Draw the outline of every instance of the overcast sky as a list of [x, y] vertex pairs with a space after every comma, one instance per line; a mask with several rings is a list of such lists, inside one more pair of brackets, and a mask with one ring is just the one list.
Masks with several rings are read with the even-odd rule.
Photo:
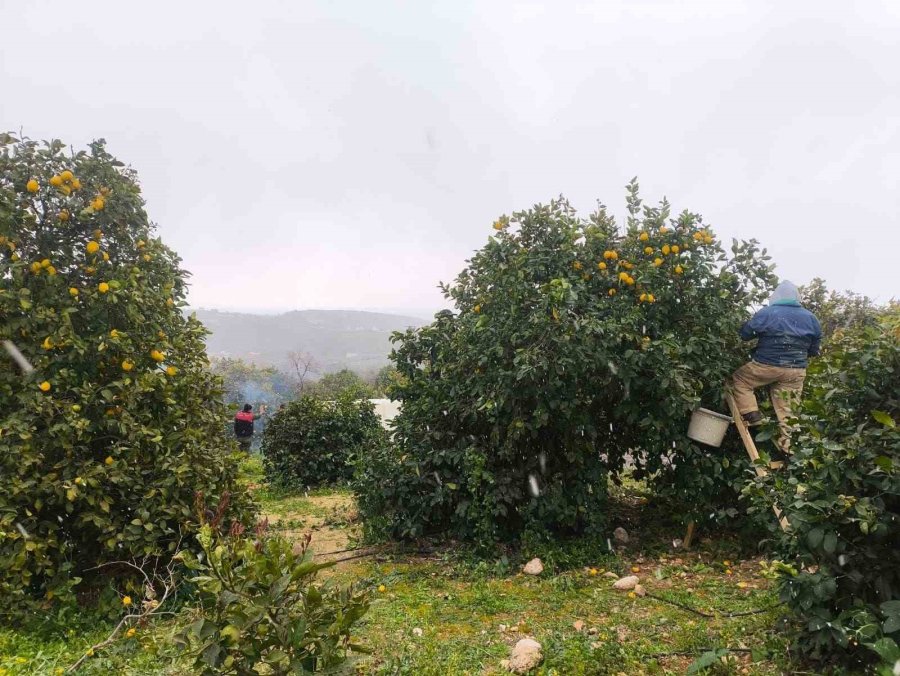
[[886, 299], [900, 295], [900, 1], [864, 2], [641, 2], [350, 2], [0, 2], [0, 129], [23, 130], [33, 138], [58, 137], [77, 146], [104, 136], [111, 151], [139, 171], [151, 218], [194, 276], [190, 300], [194, 305], [266, 311], [314, 307], [435, 309], [443, 303], [436, 282], [451, 280], [490, 234], [494, 217], [564, 194], [586, 214], [599, 198], [622, 215], [625, 182], [637, 173], [646, 200], [668, 196], [675, 208], [697, 210], [723, 237], [758, 238], [773, 253], [780, 275], [802, 284], [819, 275], [833, 285]]

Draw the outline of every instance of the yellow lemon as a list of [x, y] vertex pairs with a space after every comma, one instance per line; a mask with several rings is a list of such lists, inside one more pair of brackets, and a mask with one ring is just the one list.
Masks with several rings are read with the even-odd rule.
[[76, 477], [73, 482], [77, 485], [82, 485], [84, 484], [84, 480], [80, 477]]
[[122, 602], [123, 606], [128, 606], [132, 605], [132, 598], [127, 595], [122, 598]]
[[662, 251], [663, 255], [668, 255], [671, 251], [671, 249], [669, 245], [665, 245], [662, 247]]
[[110, 257], [108, 253], [107, 252], [103, 252], [102, 256], [104, 261], [109, 261]]
[[140, 248], [144, 248], [146, 244], [144, 241], [145, 240], [139, 240], [136, 244], [137, 248], [142, 249]]
[[107, 456], [104, 461], [106, 465], [111, 465], [114, 463], [114, 459], [110, 456]]
[[175, 376], [177, 373], [177, 368], [173, 366], [167, 366], [166, 371], [167, 375], [171, 376]]
[[36, 274], [40, 273], [42, 268], [40, 262], [36, 261], [30, 265], [30, 267], [31, 271]]
[[59, 188], [59, 189], [64, 195], [69, 196], [71, 193], [71, 187], [67, 186], [68, 185], [64, 185]]
[[94, 650], [93, 648], [89, 648], [85, 653], [86, 656], [91, 657], [95, 654]]
[[625, 281], [625, 282], [628, 286], [632, 286], [635, 284], [635, 280], [631, 277], [629, 276]]
[[64, 209], [59, 212], [58, 217], [59, 221], [68, 221], [69, 217], [69, 211]]
[[47, 267], [46, 271], [49, 276], [54, 276], [57, 274], [57, 270], [54, 266], [50, 265], [51, 266]]
[[65, 171], [61, 172], [60, 177], [62, 180], [67, 182], [72, 181], [74, 177], [72, 172], [69, 170], [63, 170]]
[[607, 268], [607, 264], [604, 262], [598, 262], [597, 267], [600, 270], [606, 270]]
[[741, 589], [743, 589], [747, 587], [748, 585], [746, 582], [742, 581], [737, 583], [737, 587]]
[[633, 599], [637, 598], [636, 597], [636, 593], [632, 591], [628, 593], [628, 598]]
[[591, 576], [595, 576], [598, 574], [598, 570], [595, 568], [590, 568], [589, 571], [589, 575]]
[[63, 184], [63, 180], [60, 175], [55, 175], [50, 178], [49, 182], [52, 186], [57, 187], [61, 186]]
[[575, 261], [573, 264], [573, 269], [577, 271], [582, 269], [583, 266], [582, 265], [579, 261]]
[[143, 260], [146, 262], [148, 262], [150, 261], [152, 257], [148, 254], [144, 254], [143, 256]]
[[608, 295], [611, 296], [617, 295], [616, 294], [617, 292], [615, 288], [610, 288], [608, 291]]
[[642, 293], [639, 297], [640, 302], [645, 302], [647, 299], [647, 295], [646, 293]]
[[677, 274], [681, 274], [683, 273], [683, 269], [681, 265], [677, 265], [674, 269], [674, 273]]
[[498, 231], [503, 229], [504, 225], [503, 224], [500, 220], [493, 222], [493, 228]]
[[629, 277], [628, 273], [623, 271], [618, 274], [618, 277], [620, 281], [626, 281]]
[[165, 360], [165, 355], [161, 351], [153, 349], [155, 350], [151, 350], [150, 355], [153, 360], [157, 362], [161, 362]]
[[728, 560], [723, 560], [723, 565], [727, 567], [729, 567], [731, 564], [732, 563]]
[[647, 297], [647, 301], [651, 303], [655, 302], [655, 296], [652, 294], [648, 294]]
[[92, 266], [86, 266], [85, 271], [88, 275], [92, 275], [95, 273], [96, 269]]
[[672, 245], [671, 248], [671, 252], [674, 254], [678, 254], [680, 250], [679, 246], [677, 245]]
[[640, 568], [639, 566], [632, 566], [631, 568], [631, 572], [634, 573], [639, 573], [641, 569]]
[[130, 638], [134, 637], [136, 633], [136, 629], [134, 628], [129, 628], [126, 632], [125, 634], [126, 638]]
[[480, 304], [476, 304], [473, 308], [473, 311], [476, 313], [480, 313], [481, 309], [481, 308]]
[[661, 226], [659, 229], [660, 234], [665, 234], [669, 232], [669, 229], [665, 226]]
[[95, 241], [90, 241], [86, 246], [86, 250], [88, 254], [94, 254], [99, 251], [100, 245]]
[[46, 392], [50, 391], [52, 386], [51, 386], [50, 382], [46, 381], [44, 381], [39, 384], [39, 388], [42, 392]]
[[30, 179], [26, 184], [26, 188], [28, 192], [34, 193], [39, 190], [39, 186], [38, 182], [34, 179]]
[[693, 235], [693, 239], [697, 241], [699, 241], [703, 239], [703, 234], [700, 232], [695, 232]]
[[41, 347], [46, 350], [49, 350], [53, 348], [53, 344], [49, 336], [47, 337], [46, 337], [42, 343]]
[[649, 240], [649, 234], [645, 232], [641, 232], [639, 236], [639, 240], [645, 242]]
[[381, 584], [383, 585], [379, 585], [378, 590], [379, 593], [383, 593], [386, 592], [386, 588], [385, 585]]
[[126, 372], [130, 371], [134, 368], [134, 364], [131, 360], [127, 360], [127, 359], [122, 362], [121, 367]]
[[663, 263], [663, 259], [662, 259], [658, 257], [654, 259], [653, 264], [656, 267], [660, 267]]
[[75, 178], [71, 181], [71, 186], [73, 190], [79, 190], [81, 187], [81, 183], [79, 179]]
[[110, 288], [109, 284], [105, 282], [102, 282], [98, 284], [98, 291], [103, 294], [107, 293], [108, 292]]
[[73, 406], [72, 404], [71, 410], [76, 413], [80, 412], [82, 407], [78, 404], [74, 404]]
[[99, 196], [91, 201], [90, 205], [94, 211], [102, 211], [105, 207], [105, 201], [103, 197]]
[[729, 576], [733, 575], [733, 571], [730, 569], [726, 569], [725, 572], [725, 574]]
[[649, 246], [648, 246], [644, 248], [644, 250], [645, 254], [649, 255], [653, 253], [653, 248]]
[[40, 264], [42, 268], [48, 268], [52, 265], [50, 260], [46, 258], [42, 260]]

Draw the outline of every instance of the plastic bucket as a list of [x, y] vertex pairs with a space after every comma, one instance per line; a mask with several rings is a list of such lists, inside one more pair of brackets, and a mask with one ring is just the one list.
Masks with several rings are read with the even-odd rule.
[[731, 417], [703, 408], [699, 408], [693, 412], [687, 434], [689, 438], [704, 444], [715, 447], [720, 447], [727, 431], [732, 421]]

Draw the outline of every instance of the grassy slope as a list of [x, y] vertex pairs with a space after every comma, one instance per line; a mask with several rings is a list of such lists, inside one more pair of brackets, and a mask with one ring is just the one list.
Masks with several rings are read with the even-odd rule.
[[[478, 562], [457, 550], [418, 558], [367, 557], [339, 564], [332, 576], [337, 581], [357, 580], [361, 584], [386, 587], [384, 593], [375, 591], [372, 609], [360, 628], [360, 642], [370, 647], [375, 655], [354, 660], [350, 673], [458, 674], [503, 673], [499, 665], [519, 637], [532, 636], [542, 643], [546, 657], [540, 674], [682, 673], [703, 649], [727, 647], [743, 649], [719, 673], [777, 674], [792, 671], [783, 634], [778, 631], [779, 610], [755, 559], [736, 560], [737, 545], [725, 539], [702, 542], [695, 552], [675, 554], [664, 543], [674, 534], [641, 530], [641, 544], [611, 557], [594, 544], [550, 548], [543, 554], [549, 570], [538, 578], [524, 576], [504, 559], [494, 563]], [[87, 615], [23, 631], [0, 628], [0, 674], [53, 674], [107, 635], [113, 623]], [[305, 495], [277, 495], [262, 489], [258, 495], [275, 529], [291, 537], [312, 528], [320, 549], [333, 551], [354, 545], [353, 505], [348, 495], [333, 490]], [[137, 637], [125, 639], [90, 659], [80, 674], [189, 674], [187, 664], [172, 647], [172, 636], [189, 618], [186, 614], [139, 630]], [[635, 565], [649, 592], [716, 615], [709, 619], [648, 597], [640, 598], [611, 590], [611, 580], [572, 563], [585, 563], [625, 575]], [[618, 498], [633, 528], [640, 529], [641, 521], [656, 522], [661, 515], [627, 491]], [[734, 612], [773, 607], [764, 613], [728, 618], [711, 611]], [[567, 570], [553, 573], [555, 559]], [[581, 632], [572, 627], [578, 619], [585, 624]]]

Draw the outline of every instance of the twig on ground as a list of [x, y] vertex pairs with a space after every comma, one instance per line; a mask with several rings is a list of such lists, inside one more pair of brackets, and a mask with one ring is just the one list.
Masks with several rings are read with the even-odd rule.
[[686, 604], [673, 600], [654, 595], [650, 593], [646, 593], [646, 597], [675, 606], [692, 613], [705, 618], [712, 619], [719, 617], [731, 618], [761, 614], [773, 609], [782, 604], [776, 604], [759, 609], [731, 613], [714, 610], [712, 614], [701, 611]]
[[[165, 602], [174, 592], [176, 587], [174, 574], [175, 564], [174, 559], [166, 566], [165, 577], [157, 575], [155, 567], [152, 576], [142, 567], [147, 564], [145, 559], [140, 566], [136, 562], [122, 561], [107, 562], [87, 570], [96, 570], [112, 566], [125, 566], [133, 569], [140, 573], [144, 580], [144, 597], [141, 602], [140, 612], [129, 613], [122, 617], [105, 640], [93, 645], [83, 654], [79, 660], [66, 669], [66, 673], [73, 673], [90, 657], [96, 652], [114, 643], [118, 634], [123, 627], [130, 623], [143, 623], [152, 617], [175, 614], [168, 611], [161, 610]], [[161, 595], [157, 592], [155, 584], [161, 587]]]

